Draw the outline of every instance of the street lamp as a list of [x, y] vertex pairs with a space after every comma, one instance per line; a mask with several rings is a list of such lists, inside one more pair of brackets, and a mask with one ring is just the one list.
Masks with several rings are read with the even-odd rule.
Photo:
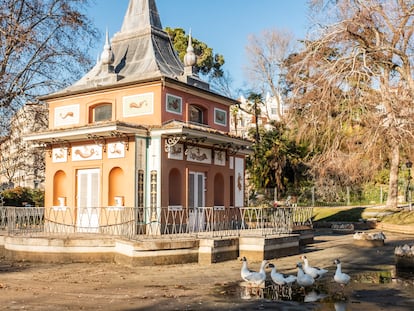
[[409, 207], [410, 212], [411, 210], [411, 192], [410, 188], [411, 172], [412, 165], [413, 163], [411, 161], [407, 161], [406, 163], [406, 167], [408, 170], [408, 176], [407, 187], [408, 195]]

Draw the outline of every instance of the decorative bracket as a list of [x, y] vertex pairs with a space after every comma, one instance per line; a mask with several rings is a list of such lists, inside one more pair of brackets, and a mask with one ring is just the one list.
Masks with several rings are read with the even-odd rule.
[[237, 145], [233, 143], [223, 143], [221, 144], [216, 144], [213, 146], [215, 150], [221, 150], [226, 151], [227, 156], [231, 156], [236, 154], [239, 150], [244, 149], [245, 147], [241, 145]]
[[[57, 147], [64, 149], [67, 151], [68, 156], [70, 156], [71, 152], [71, 145], [69, 141], [67, 140], [56, 139], [52, 139], [52, 142], [50, 143], [51, 147], [53, 145], [57, 145]], [[52, 151], [52, 148], [51, 149]]]
[[124, 133], [118, 132], [116, 131], [112, 131], [111, 134], [112, 137], [115, 137], [119, 139], [120, 141], [120, 143], [124, 145], [127, 151], [129, 151], [129, 136]]
[[227, 149], [227, 155], [231, 156], [236, 154], [237, 152], [240, 148], [240, 146], [237, 146], [231, 143], [229, 143]]
[[101, 136], [100, 136], [89, 134], [88, 133], [87, 138], [93, 140], [96, 145], [98, 145], [103, 148], [103, 152], [106, 152], [106, 142], [105, 137]]
[[184, 135], [179, 135], [177, 136], [168, 136], [165, 141], [165, 152], [169, 153], [170, 152], [172, 147], [173, 147], [181, 140], [185, 140], [186, 138], [186, 136]]
[[47, 150], [47, 154], [48, 153], [50, 158], [51, 158], [53, 153], [52, 148], [52, 144], [51, 142], [47, 142], [45, 143], [44, 143], [43, 147], [46, 152]]

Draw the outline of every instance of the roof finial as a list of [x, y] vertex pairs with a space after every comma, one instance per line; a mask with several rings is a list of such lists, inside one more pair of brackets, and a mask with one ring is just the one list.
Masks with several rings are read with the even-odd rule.
[[101, 55], [101, 61], [102, 65], [110, 65], [113, 63], [114, 59], [114, 55], [110, 44], [109, 39], [108, 29], [106, 29], [106, 41], [104, 47], [104, 49]]
[[187, 50], [187, 52], [184, 57], [184, 64], [187, 68], [187, 66], [191, 66], [191, 67], [196, 65], [197, 58], [194, 52], [194, 49], [192, 45], [192, 39], [191, 30], [190, 28], [189, 35], [188, 46], [186, 52]]

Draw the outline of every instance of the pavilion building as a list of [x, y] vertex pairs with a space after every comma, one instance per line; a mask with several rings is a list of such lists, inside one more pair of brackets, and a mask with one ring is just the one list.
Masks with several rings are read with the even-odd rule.
[[[93, 232], [100, 229], [102, 220], [99, 214], [104, 208], [119, 209], [127, 208], [187, 210], [189, 222], [203, 218], [203, 208], [236, 209], [244, 205], [245, 187], [245, 158], [249, 153], [250, 141], [230, 134], [229, 110], [237, 101], [211, 91], [208, 84], [193, 73], [196, 60], [190, 39], [184, 63], [180, 61], [168, 35], [163, 29], [154, 0], [130, 0], [121, 30], [110, 41], [108, 33], [100, 59], [92, 69], [77, 82], [65, 89], [41, 98], [47, 104], [49, 111], [49, 125], [47, 130], [27, 135], [26, 140], [39, 142], [46, 147], [45, 198], [45, 209], [71, 210], [75, 228]], [[80, 223], [83, 215], [88, 215], [88, 222]], [[64, 216], [60, 221], [67, 222]]]

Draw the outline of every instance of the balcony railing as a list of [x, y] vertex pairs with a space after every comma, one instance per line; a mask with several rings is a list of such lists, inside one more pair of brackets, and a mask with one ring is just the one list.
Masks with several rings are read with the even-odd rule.
[[216, 207], [183, 208], [179, 206], [169, 206], [171, 207], [147, 208], [115, 207], [78, 208], [74, 207], [53, 207], [49, 208], [37, 207], [0, 207], [0, 230], [9, 235], [28, 235], [33, 236], [40, 235], [99, 234], [115, 236], [136, 240], [148, 238], [201, 237], [217, 237], [251, 235], [257, 235], [262, 236], [287, 234], [291, 233], [295, 226], [311, 225], [312, 208], [308, 207], [267, 208], [255, 207], [230, 208]]

